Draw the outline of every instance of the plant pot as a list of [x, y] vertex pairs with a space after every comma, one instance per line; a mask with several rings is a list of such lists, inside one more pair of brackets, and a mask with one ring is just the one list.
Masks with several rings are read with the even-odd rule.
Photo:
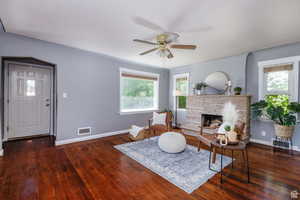
[[241, 95], [241, 92], [235, 92], [235, 95]]
[[275, 131], [275, 135], [278, 137], [288, 138], [292, 138], [294, 132], [295, 126], [284, 126], [276, 124], [274, 124]]
[[196, 90], [196, 95], [201, 95], [201, 90]]

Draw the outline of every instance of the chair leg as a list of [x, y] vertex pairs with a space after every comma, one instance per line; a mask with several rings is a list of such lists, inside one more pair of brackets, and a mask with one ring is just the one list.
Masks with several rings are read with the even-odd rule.
[[151, 132], [152, 137], [155, 136], [155, 130], [153, 128]]
[[201, 141], [199, 141], [198, 146], [198, 153], [200, 151]]
[[233, 162], [234, 156], [234, 152], [235, 151], [231, 150], [231, 155], [232, 153], [231, 157], [232, 159], [231, 160], [232, 162], [231, 167], [234, 168], [234, 163], [233, 165], [234, 160]]
[[245, 158], [245, 154], [243, 150], [242, 153], [243, 160], [244, 164], [246, 160]]
[[223, 182], [223, 158], [224, 150], [225, 149], [221, 148], [221, 163], [220, 176], [221, 176], [220, 181], [221, 185]]
[[291, 155], [293, 155], [293, 143], [292, 138], [288, 138], [290, 139], [290, 140], [291, 149], [290, 147]]
[[247, 182], [250, 183], [250, 171], [249, 164], [248, 151], [247, 146], [245, 150], [246, 156], [247, 161], [246, 159], [247, 168]]
[[213, 147], [213, 152], [212, 159], [212, 163], [215, 163], [216, 161], [216, 149], [217, 148]]
[[211, 166], [212, 160], [211, 162], [212, 158], [212, 155], [213, 147], [210, 147], [209, 152], [209, 170], [213, 171], [217, 173], [221, 172], [217, 170], [211, 168]]

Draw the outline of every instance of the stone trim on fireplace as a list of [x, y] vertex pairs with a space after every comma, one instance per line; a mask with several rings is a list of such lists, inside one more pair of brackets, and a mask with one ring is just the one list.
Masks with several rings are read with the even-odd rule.
[[249, 138], [250, 134], [250, 109], [251, 95], [236, 95], [232, 96], [220, 95], [196, 95], [192, 96], [187, 96], [187, 113], [186, 122], [181, 127], [188, 129], [193, 130], [200, 133], [201, 119], [202, 114], [217, 115], [222, 115], [222, 111], [224, 107], [225, 103], [230, 102], [235, 105], [238, 111], [239, 116], [239, 120], [245, 124], [244, 134], [243, 139]]

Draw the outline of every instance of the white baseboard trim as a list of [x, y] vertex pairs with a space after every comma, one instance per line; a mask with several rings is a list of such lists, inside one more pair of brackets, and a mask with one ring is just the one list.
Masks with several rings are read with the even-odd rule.
[[[271, 141], [267, 141], [258, 139], [254, 139], [252, 138], [251, 137], [250, 142], [266, 145], [269, 146], [273, 146], [272, 142]], [[295, 151], [299, 151], [300, 153], [300, 148], [298, 146], [294, 146], [293, 144], [293, 150]]]
[[92, 135], [81, 137], [69, 139], [63, 140], [55, 141], [55, 146], [57, 146], [67, 144], [78, 142], [89, 140], [96, 139], [104, 137], [105, 137], [121, 134], [130, 132], [129, 131], [129, 129], [125, 130], [122, 130], [113, 132], [109, 132], [105, 133]]
[[0, 156], [3, 156], [4, 154], [4, 153], [3, 149], [0, 149]]

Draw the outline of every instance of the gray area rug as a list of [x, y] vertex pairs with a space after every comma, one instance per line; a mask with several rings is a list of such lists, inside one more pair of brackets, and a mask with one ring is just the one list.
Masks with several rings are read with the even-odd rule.
[[[158, 137], [152, 137], [152, 138], [139, 141], [113, 146], [117, 149], [128, 156], [167, 180], [188, 193], [192, 193], [196, 189], [204, 183], [210, 178], [216, 174], [216, 173], [208, 169], [209, 151], [201, 149], [199, 153], [196, 147], [189, 145], [188, 144], [186, 148], [183, 152], [175, 154], [170, 154], [162, 151], [158, 146]], [[218, 153], [216, 163], [210, 166], [215, 169], [220, 170], [220, 156]], [[231, 163], [231, 158], [223, 155], [223, 163], [224, 167]]]

